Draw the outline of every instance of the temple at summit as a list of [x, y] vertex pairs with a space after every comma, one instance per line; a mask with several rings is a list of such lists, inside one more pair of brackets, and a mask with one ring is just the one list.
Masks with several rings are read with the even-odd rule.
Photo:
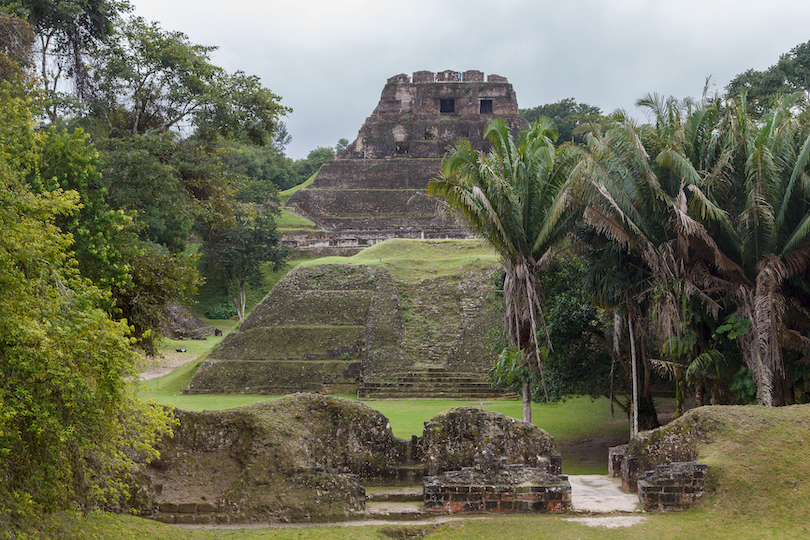
[[515, 91], [506, 78], [477, 71], [446, 70], [442, 72], [421, 71], [391, 77], [384, 86], [379, 103], [360, 129], [357, 137], [337, 159], [325, 163], [312, 184], [294, 194], [286, 203], [286, 209], [311, 220], [320, 231], [289, 231], [283, 242], [299, 251], [307, 251], [344, 253], [358, 250], [391, 238], [464, 238], [469, 236], [441, 207], [441, 202], [426, 196], [425, 187], [430, 179], [439, 175], [442, 155], [458, 141], [467, 140], [476, 149], [486, 149], [483, 133], [488, 122], [494, 117], [504, 118], [509, 126], [517, 130], [527, 124], [519, 115]]
[[[488, 333], [503, 320], [496, 307], [496, 290], [490, 277], [497, 263], [473, 261], [472, 254], [467, 264], [441, 273], [426, 270], [425, 277], [413, 282], [391, 273], [385, 264], [300, 266], [287, 274], [241, 324], [203, 362], [185, 390], [190, 393], [232, 392], [280, 394], [301, 391], [355, 394], [362, 399], [416, 397], [486, 399], [503, 392], [491, 389], [486, 376], [492, 364]], [[490, 119], [501, 116], [516, 131], [528, 124], [519, 117], [515, 92], [505, 78], [476, 71], [447, 71], [439, 73], [424, 71], [389, 78], [374, 112], [363, 124], [356, 139], [337, 160], [325, 162], [310, 186], [291, 195], [285, 209], [310, 219], [318, 228], [285, 232], [284, 241], [303, 255], [350, 254], [388, 239], [424, 239], [465, 238], [469, 236], [442, 207], [443, 201], [427, 197], [425, 188], [430, 179], [439, 176], [442, 157], [458, 140], [467, 140], [475, 149], [487, 149], [482, 135]], [[421, 249], [443, 250], [444, 242], [425, 242]], [[455, 254], [476, 248], [468, 243], [455, 243]], [[399, 249], [405, 250], [410, 242], [398, 240]]]

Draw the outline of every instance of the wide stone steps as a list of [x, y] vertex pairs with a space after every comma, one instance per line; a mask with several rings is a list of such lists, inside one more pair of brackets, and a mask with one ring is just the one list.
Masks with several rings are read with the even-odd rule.
[[425, 518], [428, 514], [425, 508], [423, 487], [421, 485], [403, 486], [372, 488], [366, 488], [366, 517], [371, 519], [394, 520], [413, 520]]
[[448, 399], [482, 399], [505, 396], [504, 392], [492, 389], [488, 382], [481, 380], [482, 376], [476, 376], [465, 373], [451, 372], [438, 368], [433, 368], [423, 371], [419, 371], [385, 374], [381, 375], [375, 380], [363, 381], [358, 390], [358, 398], [363, 399], [420, 398], [429, 399], [443, 398]]

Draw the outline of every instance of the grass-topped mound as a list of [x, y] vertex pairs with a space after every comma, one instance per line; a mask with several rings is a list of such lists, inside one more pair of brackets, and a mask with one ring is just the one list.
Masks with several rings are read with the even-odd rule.
[[299, 265], [303, 267], [326, 264], [373, 265], [383, 265], [398, 282], [413, 283], [438, 277], [457, 276], [467, 272], [494, 269], [499, 262], [499, 256], [481, 240], [425, 240], [393, 239], [372, 246], [351, 257], [327, 257], [304, 261]]
[[662, 428], [642, 433], [630, 442], [627, 452], [641, 457], [649, 463], [696, 460], [708, 465], [707, 495], [703, 504], [703, 511], [717, 513], [728, 519], [749, 519], [759, 523], [795, 521], [803, 527], [810, 527], [810, 521], [806, 509], [810, 507], [810, 462], [806, 456], [806, 450], [810, 445], [810, 405], [799, 405], [790, 407], [770, 408], [747, 406], [716, 406], [694, 409]]
[[[276, 284], [271, 292], [204, 362], [187, 387], [189, 392], [286, 393], [295, 391], [358, 392], [358, 382], [379, 384], [362, 396], [399, 397], [405, 389], [414, 394], [436, 397], [489, 397], [491, 392], [485, 378], [492, 361], [487, 335], [501, 323], [501, 316], [494, 308], [496, 300], [490, 274], [496, 267], [496, 256], [479, 241], [429, 241], [391, 240], [369, 248], [352, 257], [333, 257], [303, 262]], [[418, 377], [433, 368], [447, 371], [447, 379], [428, 386], [400, 386], [399, 379]]]

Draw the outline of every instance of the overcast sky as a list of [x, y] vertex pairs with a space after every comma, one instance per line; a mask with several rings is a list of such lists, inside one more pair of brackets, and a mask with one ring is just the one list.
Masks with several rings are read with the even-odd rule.
[[618, 108], [634, 113], [634, 101], [652, 92], [679, 97], [699, 97], [709, 75], [719, 91], [736, 75], [748, 69], [764, 70], [796, 45], [810, 40], [810, 3], [805, 0], [477, 0], [269, 0], [132, 0], [138, 15], [160, 22], [163, 29], [184, 31], [194, 43], [219, 46], [211, 60], [229, 71], [241, 70], [260, 77], [264, 85], [282, 98], [281, 103], [295, 110], [284, 119], [293, 140], [287, 149], [288, 156], [299, 159], [318, 146], [334, 146], [340, 137], [353, 141], [366, 117], [374, 110], [386, 80], [393, 75], [423, 70], [478, 70], [507, 77], [515, 88], [520, 108], [534, 107], [571, 97], [610, 112]]

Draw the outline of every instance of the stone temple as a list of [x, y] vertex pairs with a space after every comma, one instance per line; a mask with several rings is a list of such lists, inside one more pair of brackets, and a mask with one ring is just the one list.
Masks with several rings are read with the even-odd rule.
[[[492, 363], [486, 336], [503, 318], [495, 309], [495, 289], [488, 276], [496, 268], [482, 264], [475, 272], [424, 279], [417, 283], [396, 281], [386, 268], [325, 265], [291, 271], [242, 323], [238, 332], [231, 333], [206, 359], [187, 386], [186, 393], [220, 392], [283, 393], [299, 391], [355, 393], [362, 398], [412, 397], [485, 398], [494, 395], [485, 377]], [[515, 91], [505, 77], [475, 71], [447, 71], [436, 73], [425, 71], [389, 78], [378, 104], [342, 157], [325, 163], [312, 183], [289, 197], [285, 208], [314, 222], [319, 230], [288, 231], [283, 240], [301, 255], [351, 254], [388, 239], [433, 239], [471, 237], [443, 210], [441, 201], [427, 197], [425, 188], [430, 179], [439, 175], [443, 154], [459, 140], [468, 140], [475, 149], [486, 150], [483, 133], [490, 119], [501, 116], [515, 132], [528, 124], [519, 117]]]
[[486, 149], [483, 133], [488, 122], [494, 117], [504, 118], [509, 126], [517, 130], [527, 125], [519, 116], [516, 94], [506, 78], [477, 71], [446, 70], [442, 72], [419, 71], [410, 76], [401, 73], [387, 80], [378, 104], [361, 128], [356, 139], [339, 158], [325, 163], [310, 186], [295, 193], [286, 203], [286, 209], [312, 220], [321, 231], [291, 231], [285, 235], [284, 242], [300, 252], [313, 251], [319, 253], [350, 253], [391, 238], [464, 238], [470, 236], [441, 207], [441, 202], [427, 197], [424, 189], [430, 179], [439, 175], [442, 155], [458, 141], [467, 140], [476, 149]]

